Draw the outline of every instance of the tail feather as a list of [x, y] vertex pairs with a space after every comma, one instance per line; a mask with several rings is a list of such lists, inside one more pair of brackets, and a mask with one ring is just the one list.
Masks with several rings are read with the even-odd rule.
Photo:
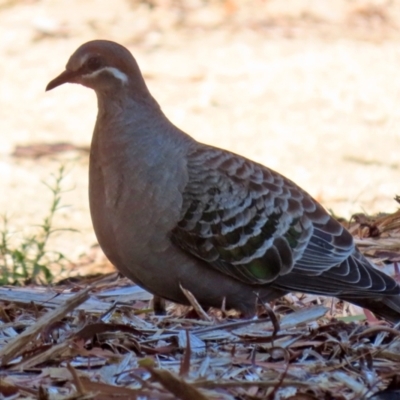
[[400, 322], [400, 296], [390, 296], [370, 298], [348, 298], [340, 296], [340, 300], [344, 300], [371, 311], [376, 315], [390, 322], [395, 323]]

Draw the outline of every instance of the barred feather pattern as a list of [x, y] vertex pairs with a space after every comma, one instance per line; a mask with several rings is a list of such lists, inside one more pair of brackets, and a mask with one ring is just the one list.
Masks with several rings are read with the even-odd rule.
[[356, 250], [351, 234], [304, 191], [295, 184], [274, 171], [238, 155], [216, 148], [197, 143], [187, 156], [188, 183], [183, 194], [183, 203], [180, 221], [170, 235], [174, 243], [195, 256], [207, 262], [211, 267], [248, 284], [257, 285], [267, 284], [286, 291], [297, 291], [339, 296], [344, 294], [359, 297], [382, 293], [386, 295], [396, 295], [400, 293], [399, 287], [393, 279], [376, 269]]

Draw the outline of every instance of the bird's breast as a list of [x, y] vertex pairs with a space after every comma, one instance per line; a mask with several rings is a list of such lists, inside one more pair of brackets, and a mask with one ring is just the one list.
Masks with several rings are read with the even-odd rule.
[[89, 195], [91, 215], [94, 228], [99, 243], [109, 260], [120, 269], [125, 265], [135, 262], [141, 263], [148, 258], [149, 253], [163, 252], [170, 244], [169, 233], [178, 222], [182, 205], [182, 197], [179, 170], [176, 166], [180, 160], [175, 160], [171, 167], [161, 161], [168, 158], [160, 154], [160, 162], [145, 157], [143, 149], [131, 148], [125, 145], [103, 148], [94, 143], [91, 153], [89, 173]]

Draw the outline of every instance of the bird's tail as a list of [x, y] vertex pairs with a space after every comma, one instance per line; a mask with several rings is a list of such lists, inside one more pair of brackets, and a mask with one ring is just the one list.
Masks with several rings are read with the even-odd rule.
[[389, 296], [373, 298], [348, 298], [340, 296], [340, 299], [344, 300], [361, 307], [367, 309], [371, 311], [376, 315], [383, 318], [388, 321], [395, 323], [400, 322], [400, 298], [399, 294], [394, 296]]

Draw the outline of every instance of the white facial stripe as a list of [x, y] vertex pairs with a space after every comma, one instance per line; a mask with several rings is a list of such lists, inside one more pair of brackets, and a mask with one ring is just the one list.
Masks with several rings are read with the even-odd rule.
[[92, 73], [83, 75], [86, 78], [92, 78], [98, 75], [104, 71], [106, 71], [112, 74], [115, 78], [119, 79], [122, 83], [123, 84], [127, 84], [128, 82], [128, 76], [116, 68], [112, 67], [104, 67]]

